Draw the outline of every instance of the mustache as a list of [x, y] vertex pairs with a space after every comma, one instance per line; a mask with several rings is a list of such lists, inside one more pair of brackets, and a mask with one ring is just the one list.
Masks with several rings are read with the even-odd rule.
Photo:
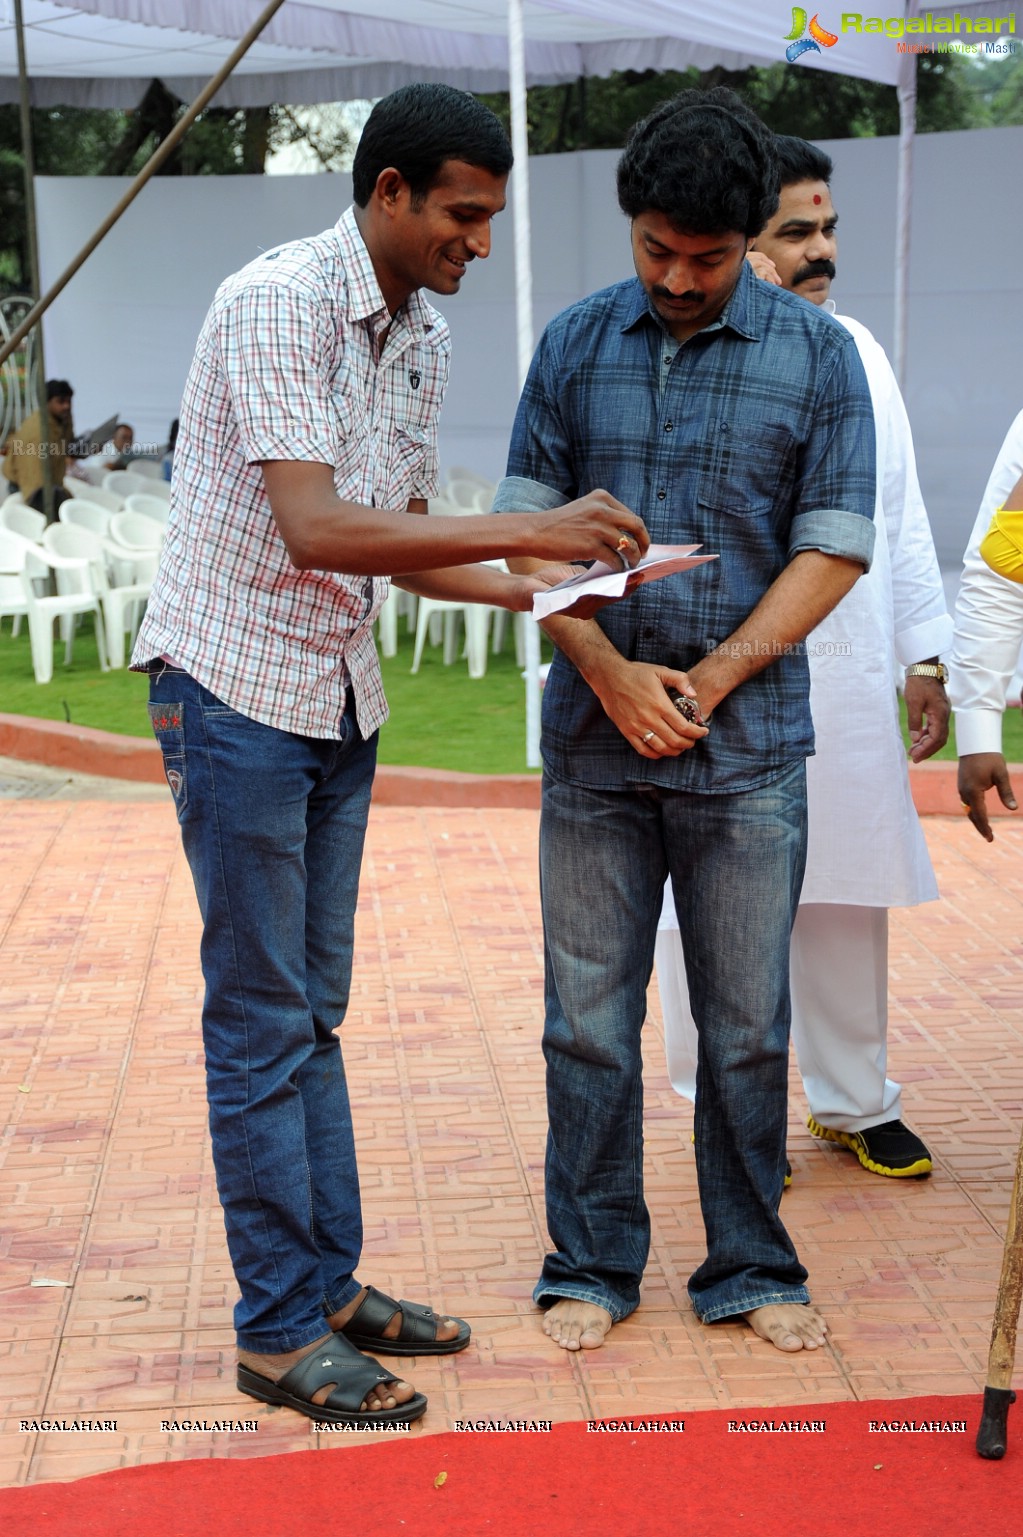
[[672, 302], [703, 302], [705, 298], [704, 293], [694, 290], [689, 290], [679, 294], [673, 292], [665, 287], [654, 285], [651, 292], [655, 297], [659, 297]]
[[836, 275], [836, 267], [834, 262], [829, 259], [821, 259], [804, 264], [793, 277], [793, 287], [812, 277], [825, 276], [833, 280]]

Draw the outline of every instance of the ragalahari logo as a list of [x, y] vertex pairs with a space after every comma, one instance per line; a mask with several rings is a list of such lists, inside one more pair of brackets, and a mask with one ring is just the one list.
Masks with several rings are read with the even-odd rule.
[[[786, 52], [786, 57], [789, 62], [794, 62], [806, 53], [832, 47], [838, 42], [838, 36], [829, 32], [819, 24], [819, 17], [816, 13], [807, 24], [807, 13], [805, 9], [793, 6], [792, 11], [792, 27], [790, 33], [785, 35], [785, 40], [790, 42]], [[808, 30], [809, 36], [804, 35]]]

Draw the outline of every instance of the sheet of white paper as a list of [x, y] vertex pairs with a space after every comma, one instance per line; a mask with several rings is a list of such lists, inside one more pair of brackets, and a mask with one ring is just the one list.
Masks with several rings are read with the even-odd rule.
[[676, 546], [651, 544], [645, 556], [635, 567], [628, 570], [615, 570], [599, 561], [585, 571], [542, 592], [534, 594], [532, 614], [538, 620], [569, 608], [583, 596], [599, 596], [612, 600], [619, 599], [637, 586], [718, 558], [714, 555], [697, 555], [700, 545]]

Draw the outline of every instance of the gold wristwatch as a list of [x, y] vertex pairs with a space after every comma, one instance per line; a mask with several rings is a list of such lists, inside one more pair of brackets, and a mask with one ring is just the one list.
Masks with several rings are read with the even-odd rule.
[[905, 672], [906, 677], [917, 676], [934, 679], [944, 685], [948, 684], [949, 676], [947, 667], [941, 662], [934, 663], [917, 663], [906, 667]]

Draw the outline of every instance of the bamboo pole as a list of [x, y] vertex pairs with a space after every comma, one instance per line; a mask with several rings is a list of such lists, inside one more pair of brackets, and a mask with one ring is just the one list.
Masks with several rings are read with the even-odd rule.
[[188, 130], [277, 12], [285, 0], [269, 0], [268, 4], [217, 72], [158, 147], [114, 208], [89, 239], [82, 249], [48, 291], [35, 305], [0, 351], [0, 365], [13, 352], [54, 301], [130, 205], [152, 176], [175, 149]]

